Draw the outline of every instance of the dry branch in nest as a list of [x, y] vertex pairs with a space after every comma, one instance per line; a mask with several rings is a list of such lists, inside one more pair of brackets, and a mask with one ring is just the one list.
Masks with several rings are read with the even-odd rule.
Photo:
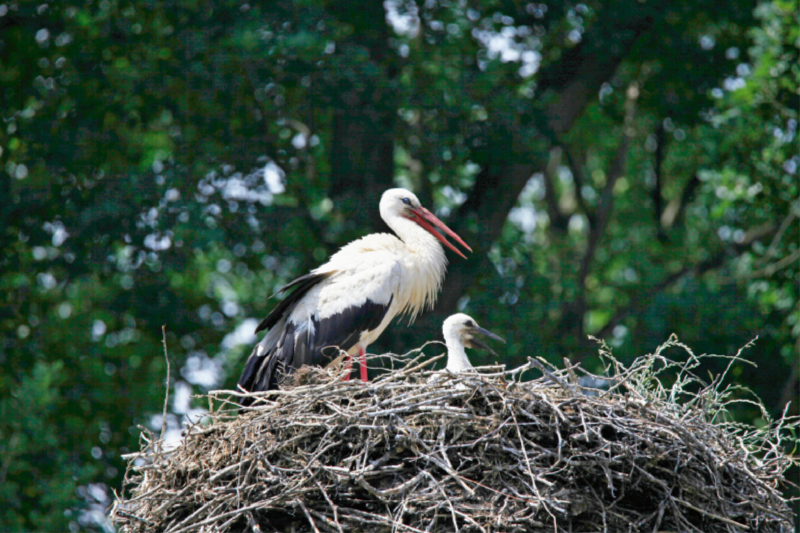
[[[718, 381], [704, 386], [691, 372], [700, 360], [689, 352], [689, 363], [674, 363], [663, 357], [664, 348], [681, 345], [674, 339], [626, 369], [608, 355], [608, 391], [582, 389], [576, 377], [580, 368], [548, 369], [537, 360], [511, 371], [485, 366], [480, 373], [456, 376], [425, 371], [421, 356], [367, 384], [345, 381], [330, 371], [312, 368], [295, 377], [293, 386], [258, 395], [260, 402], [239, 417], [228, 399], [234, 392], [212, 394], [209, 401], [215, 405], [204, 425], [188, 428], [183, 443], [170, 452], [161, 451], [158, 440], [146, 437], [142, 451], [129, 457], [128, 492], [115, 503], [111, 516], [122, 532], [159, 531], [178, 533], [208, 531], [384, 531], [388, 532], [455, 531], [617, 532], [621, 531], [742, 532], [791, 531], [791, 511], [780, 491], [784, 472], [795, 461], [784, 450], [786, 429], [798, 428], [797, 420], [781, 419], [760, 430], [731, 422], [725, 409], [732, 396]], [[525, 382], [523, 374], [538, 368], [545, 376]]]

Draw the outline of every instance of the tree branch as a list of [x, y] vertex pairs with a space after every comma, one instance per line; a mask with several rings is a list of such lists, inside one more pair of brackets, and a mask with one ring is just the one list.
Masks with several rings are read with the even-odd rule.
[[668, 230], [676, 224], [681, 223], [686, 207], [690, 202], [696, 189], [701, 183], [696, 172], [690, 179], [684, 187], [680, 199], [674, 199], [668, 204], [661, 216], [661, 227]]
[[543, 72], [539, 79], [539, 88], [542, 93], [552, 90], [556, 92], [555, 101], [545, 109], [548, 126], [556, 137], [566, 133], [583, 111], [587, 102], [595, 99], [602, 83], [609, 80], [621, 62], [628, 54], [639, 37], [651, 29], [666, 6], [666, 2], [651, 2], [641, 5], [634, 13], [625, 10], [615, 11], [618, 7], [608, 6], [601, 15], [601, 19], [587, 31], [579, 45], [564, 52], [560, 60]]
[[566, 155], [567, 163], [573, 176], [576, 192], [576, 200], [581, 210], [588, 219], [590, 227], [595, 226], [596, 220], [594, 211], [588, 207], [583, 197], [582, 190], [587, 181], [582, 168], [582, 158], [578, 158], [574, 153], [574, 149], [567, 144], [563, 150]]
[[601, 194], [600, 202], [596, 214], [596, 223], [590, 229], [586, 251], [582, 259], [579, 277], [579, 286], [583, 286], [590, 269], [599, 240], [604, 232], [613, 211], [614, 200], [613, 191], [617, 181], [624, 173], [625, 165], [629, 143], [629, 136], [626, 132], [621, 139], [614, 159], [607, 175], [607, 182]]
[[771, 259], [775, 254], [779, 243], [783, 235], [797, 215], [794, 211], [790, 211], [789, 215], [787, 215], [781, 224], [765, 254], [760, 258], [756, 260], [756, 264], [762, 263]]
[[394, 173], [394, 139], [398, 102], [394, 81], [398, 71], [390, 46], [391, 29], [385, 19], [385, 10], [381, 2], [364, 2], [361, 9], [344, 9], [343, 4], [332, 2], [329, 9], [338, 19], [351, 25], [353, 29], [351, 36], [336, 45], [337, 55], [355, 52], [368, 54], [369, 59], [357, 74], [363, 77], [360, 84], [352, 84], [344, 73], [334, 94], [333, 125], [330, 151], [329, 194], [336, 201], [337, 209], [343, 208], [348, 210], [348, 222], [353, 228], [371, 227], [378, 231], [389, 230], [376, 208], [384, 190], [392, 186]]
[[618, 179], [624, 174], [625, 164], [629, 143], [629, 133], [633, 131], [628, 125], [632, 122], [634, 106], [630, 103], [638, 94], [638, 88], [633, 90], [629, 90], [629, 101], [626, 105], [627, 111], [623, 135], [618, 146], [616, 155], [607, 173], [607, 182], [601, 194], [600, 202], [595, 215], [595, 223], [590, 226], [587, 241], [587, 247], [582, 257], [576, 285], [577, 293], [574, 299], [562, 303], [561, 310], [561, 317], [558, 329], [561, 334], [575, 334], [579, 340], [584, 340], [584, 317], [587, 309], [586, 298], [586, 282], [598, 245], [607, 225], [613, 210], [613, 190]]
[[[589, 103], [595, 99], [602, 84], [612, 78], [621, 62], [628, 56], [639, 38], [653, 27], [658, 18], [662, 17], [666, 2], [645, 3], [635, 11], [625, 10], [617, 14], [608, 9], [584, 35], [581, 44], [564, 52], [560, 59], [544, 68], [539, 78], [539, 99], [552, 99], [543, 112], [546, 131], [540, 131], [539, 139], [550, 145], [562, 134], [568, 131]], [[510, 210], [516, 202], [518, 196], [532, 174], [546, 165], [546, 151], [532, 149], [528, 146], [495, 146], [497, 153], [509, 153], [509, 157], [492, 167], [487, 166], [479, 175], [467, 201], [460, 210], [455, 227], [475, 248], [474, 260], [466, 262], [457, 262], [451, 265], [438, 302], [431, 320], [436, 320], [455, 311], [459, 299], [469, 287], [474, 284], [479, 273], [487, 270], [488, 258], [486, 254], [490, 246], [499, 236]], [[480, 234], [470, 239], [467, 228], [479, 226]]]
[[665, 150], [666, 138], [666, 134], [663, 121], [659, 121], [655, 129], [656, 145], [654, 166], [655, 182], [652, 192], [652, 197], [655, 221], [657, 229], [657, 237], [660, 242], [666, 242], [667, 238], [662, 223], [663, 207], [662, 188], [663, 190], [662, 175], [663, 158]]
[[730, 255], [738, 256], [745, 252], [753, 242], [772, 234], [778, 229], [775, 225], [764, 225], [749, 231], [742, 243], [723, 248], [711, 257], [696, 264], [684, 266], [681, 270], [668, 276], [662, 281], [632, 298], [630, 303], [625, 309], [620, 309], [596, 335], [600, 339], [610, 334], [616, 325], [629, 316], [641, 312], [651, 303], [653, 296], [669, 288], [685, 276], [691, 274], [697, 277], [722, 266]]
[[555, 181], [560, 164], [562, 149], [555, 147], [550, 150], [550, 155], [548, 163], [543, 173], [543, 177], [545, 189], [545, 201], [551, 226], [557, 233], [562, 234], [566, 232], [568, 221], [567, 217], [561, 212], [555, 189]]
[[[472, 209], [463, 213], [460, 209], [454, 229], [464, 237], [473, 249], [473, 256], [470, 261], [456, 261], [450, 265], [443, 289], [434, 311], [438, 317], [451, 314], [456, 309], [458, 301], [468, 288], [474, 284], [478, 272], [485, 271], [488, 260], [488, 252], [492, 244], [498, 237], [506, 221], [509, 212], [516, 202], [518, 196], [537, 168], [531, 164], [518, 164], [482, 169], [471, 194]], [[477, 232], [471, 238], [467, 237], [469, 227], [477, 228]]]
[[635, 116], [635, 105], [639, 95], [638, 85], [634, 82], [629, 85], [627, 93], [625, 124], [622, 137], [619, 143], [615, 157], [607, 173], [607, 182], [601, 194], [599, 205], [595, 214], [595, 224], [590, 227], [586, 250], [582, 258], [577, 281], [578, 295], [574, 301], [565, 303], [563, 307], [561, 324], [559, 329], [564, 332], [576, 329], [579, 337], [583, 339], [583, 319], [586, 311], [585, 290], [586, 281], [599, 243], [613, 212], [614, 198], [614, 188], [618, 179], [624, 174], [630, 139], [634, 134], [633, 123]]

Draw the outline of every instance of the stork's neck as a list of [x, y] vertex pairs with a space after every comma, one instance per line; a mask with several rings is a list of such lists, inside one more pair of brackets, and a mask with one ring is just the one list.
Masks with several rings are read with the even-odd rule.
[[438, 240], [415, 222], [404, 217], [398, 216], [386, 221], [390, 227], [404, 243], [406, 252], [403, 256], [405, 267], [410, 275], [404, 288], [405, 304], [403, 311], [409, 313], [413, 319], [426, 305], [432, 309], [442, 283], [446, 269], [447, 259], [443, 248]]
[[466, 354], [464, 346], [459, 335], [454, 332], [445, 332], [445, 341], [448, 352], [448, 359], [446, 369], [452, 372], [457, 372], [473, 368]]
[[439, 241], [431, 234], [415, 222], [407, 218], [401, 216], [397, 216], [386, 222], [404, 243], [410, 252], [419, 256], [419, 260], [441, 262], [446, 264], [446, 259], [444, 251]]

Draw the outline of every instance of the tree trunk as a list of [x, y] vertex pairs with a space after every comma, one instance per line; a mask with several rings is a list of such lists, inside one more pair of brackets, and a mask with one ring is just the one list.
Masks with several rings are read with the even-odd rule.
[[342, 43], [337, 54], [357, 54], [367, 50], [369, 61], [361, 64], [356, 73], [340, 72], [339, 94], [333, 96], [335, 104], [330, 160], [331, 168], [330, 193], [337, 208], [349, 214], [348, 229], [368, 228], [372, 231], [387, 231], [376, 207], [383, 191], [392, 186], [394, 169], [394, 132], [397, 113], [397, 101], [395, 83], [396, 70], [394, 61], [389, 53], [389, 31], [382, 2], [364, 2], [357, 7], [336, 5], [332, 8], [343, 22], [353, 24], [353, 38]]
[[[663, 12], [663, 5], [642, 10], [623, 23], [611, 13], [601, 13], [602, 18], [585, 36], [582, 45], [570, 50], [540, 75], [540, 94], [553, 93], [552, 103], [543, 110], [544, 119], [536, 122], [545, 125], [540, 137], [542, 150], [533, 151], [530, 147], [495, 146], [490, 151], [507, 154], [502, 162], [484, 169], [479, 175], [469, 198], [459, 211], [454, 229], [474, 247], [475, 252], [468, 262], [455, 262], [451, 266], [435, 311], [437, 320], [455, 312], [458, 301], [475, 282], [479, 272], [486, 271], [488, 258], [486, 253], [491, 245], [499, 236], [509, 212], [515, 204], [518, 196], [533, 173], [545, 170], [547, 150], [558, 141], [558, 137], [569, 130], [588, 104], [595, 99], [602, 84], [612, 78], [620, 64], [631, 51], [637, 40], [653, 26]], [[466, 229], [476, 221], [479, 234], [470, 235]], [[617, 42], [606, 50], [599, 50], [597, 43]]]

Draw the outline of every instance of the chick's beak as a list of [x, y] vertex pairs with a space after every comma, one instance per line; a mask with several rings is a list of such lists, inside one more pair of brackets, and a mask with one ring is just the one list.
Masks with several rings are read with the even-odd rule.
[[480, 334], [485, 336], [505, 343], [505, 340], [493, 333], [481, 327], [470, 327], [467, 331], [473, 335], [469, 341], [470, 347], [482, 349], [486, 350], [496, 357], [499, 357], [494, 351], [481, 341], [476, 338], [473, 334]]

